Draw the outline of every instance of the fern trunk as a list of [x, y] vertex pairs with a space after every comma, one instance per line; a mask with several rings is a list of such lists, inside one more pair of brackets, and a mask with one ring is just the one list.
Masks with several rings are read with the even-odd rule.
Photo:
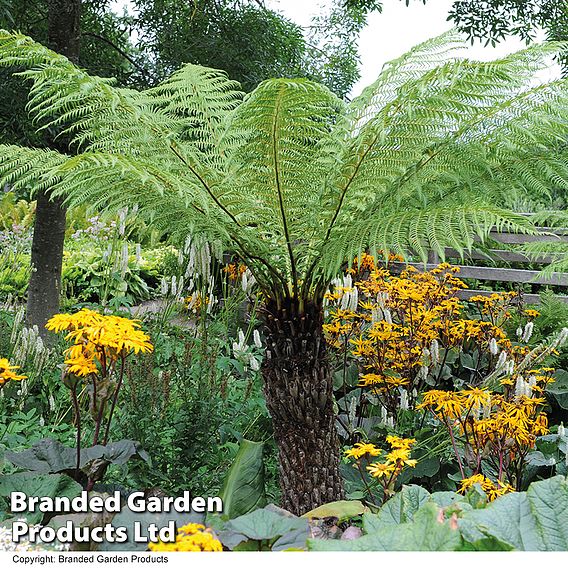
[[344, 497], [343, 484], [339, 470], [339, 443], [333, 407], [333, 385], [332, 374], [326, 354], [326, 345], [322, 330], [322, 311], [320, 306], [309, 304], [301, 312], [296, 303], [290, 302], [279, 309], [273, 304], [268, 304], [265, 319], [267, 338], [266, 356], [263, 366], [264, 390], [268, 408], [272, 418], [275, 438], [279, 451], [280, 485], [282, 493], [282, 506], [293, 513], [300, 515], [322, 504], [340, 499]]

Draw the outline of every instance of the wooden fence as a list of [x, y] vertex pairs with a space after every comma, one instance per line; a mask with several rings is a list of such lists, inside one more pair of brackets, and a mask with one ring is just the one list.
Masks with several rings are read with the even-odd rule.
[[[554, 273], [550, 275], [542, 275], [540, 270], [502, 267], [508, 263], [515, 263], [537, 265], [544, 267], [552, 262], [552, 258], [545, 256], [531, 258], [515, 249], [515, 245], [521, 245], [532, 242], [555, 242], [568, 243], [568, 229], [552, 229], [545, 227], [538, 227], [539, 232], [550, 234], [530, 235], [492, 231], [489, 237], [494, 241], [506, 246], [502, 248], [494, 248], [486, 251], [474, 250], [469, 253], [464, 253], [464, 257], [473, 261], [480, 260], [493, 263], [498, 266], [482, 266], [458, 264], [461, 259], [460, 255], [455, 249], [445, 248], [446, 259], [454, 265], [460, 267], [459, 277], [491, 282], [506, 282], [534, 284], [544, 286], [556, 286], [568, 289], [568, 273]], [[427, 264], [419, 263], [390, 263], [393, 272], [397, 273], [410, 265], [420, 270], [428, 270], [436, 267], [439, 262], [438, 254], [430, 253]], [[467, 289], [459, 293], [460, 298], [467, 299], [474, 295], [490, 295], [492, 291]], [[538, 294], [530, 293], [524, 293], [523, 298], [526, 303], [539, 303], [540, 299]], [[559, 295], [560, 299], [568, 304], [568, 295]]]

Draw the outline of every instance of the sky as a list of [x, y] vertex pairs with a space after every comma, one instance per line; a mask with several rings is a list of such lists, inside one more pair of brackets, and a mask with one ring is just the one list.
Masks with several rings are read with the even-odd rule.
[[[351, 96], [357, 96], [362, 89], [376, 79], [384, 63], [396, 58], [417, 44], [446, 31], [452, 27], [452, 23], [447, 21], [447, 15], [454, 0], [429, 0], [425, 6], [416, 0], [407, 8], [403, 0], [383, 0], [383, 13], [374, 13], [369, 16], [367, 25], [361, 34], [358, 43], [361, 62], [360, 68], [361, 78], [352, 88]], [[283, 14], [300, 25], [305, 26], [309, 25], [312, 16], [320, 11], [321, 7], [329, 3], [333, 0], [267, 0], [267, 5]], [[524, 47], [524, 42], [516, 38], [509, 38], [493, 47], [485, 47], [478, 41], [467, 50], [467, 56], [474, 59], [487, 60], [495, 59]], [[550, 71], [543, 72], [538, 79], [549, 80], [560, 76], [560, 66], [553, 66]], [[128, 4], [128, 0], [115, 0], [116, 11], [122, 12], [122, 7]]]
[[[374, 13], [369, 16], [367, 26], [362, 32], [358, 43], [361, 62], [360, 70], [361, 78], [354, 86], [351, 92], [352, 97], [358, 95], [363, 88], [374, 81], [378, 75], [383, 64], [403, 54], [415, 45], [444, 32], [452, 27], [452, 23], [447, 21], [447, 15], [454, 0], [429, 0], [426, 5], [415, 0], [408, 8], [403, 0], [383, 0], [383, 13]], [[281, 12], [300, 25], [308, 25], [311, 17], [325, 1], [319, 0], [268, 0], [268, 6]], [[495, 59], [525, 47], [525, 43], [517, 38], [509, 38], [493, 47], [485, 47], [478, 41], [468, 49], [467, 56], [473, 59], [484, 60]], [[560, 67], [554, 66], [552, 70], [542, 75], [541, 79], [550, 79], [560, 76]]]

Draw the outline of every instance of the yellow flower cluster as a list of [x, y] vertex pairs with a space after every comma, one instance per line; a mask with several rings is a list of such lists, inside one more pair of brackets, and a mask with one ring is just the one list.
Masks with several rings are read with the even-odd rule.
[[462, 480], [460, 488], [457, 492], [464, 494], [477, 483], [486, 494], [490, 502], [501, 496], [507, 493], [514, 492], [514, 490], [512, 486], [508, 484], [499, 482], [494, 483], [493, 481], [482, 474], [476, 474], [468, 478]]
[[[357, 358], [361, 369], [360, 385], [370, 388], [393, 416], [396, 412], [400, 399], [400, 388], [405, 389], [410, 406], [414, 403], [413, 392], [419, 392], [426, 385], [426, 377], [432, 368], [443, 364], [449, 350], [468, 351], [475, 349], [483, 351], [512, 349], [511, 343], [500, 326], [510, 314], [507, 310], [514, 297], [514, 293], [494, 294], [490, 296], [475, 296], [472, 300], [480, 308], [480, 319], [464, 318], [464, 306], [457, 297], [457, 292], [467, 286], [455, 275], [460, 269], [444, 263], [424, 274], [411, 266], [396, 276], [379, 266], [371, 256], [365, 254], [353, 264], [371, 271], [362, 279], [355, 282], [352, 288], [337, 286], [326, 295], [329, 308], [329, 317], [323, 327], [328, 343], [340, 352]], [[357, 309], [346, 309], [343, 299], [346, 294], [353, 294], [355, 289], [358, 299]]]
[[373, 444], [369, 443], [357, 442], [352, 448], [345, 451], [346, 457], [350, 457], [357, 460], [367, 455], [372, 456], [379, 456], [382, 451]]
[[184, 302], [186, 310], [193, 312], [195, 314], [199, 314], [204, 306], [209, 305], [210, 302], [208, 297], [203, 298], [202, 293], [198, 292], [185, 298]]
[[491, 402], [491, 393], [484, 389], [480, 388], [472, 388], [467, 390], [454, 392], [453, 391], [431, 390], [424, 393], [422, 403], [416, 406], [417, 410], [424, 409], [428, 409], [432, 411], [437, 418], [444, 421], [450, 419], [458, 419], [463, 415], [469, 415], [472, 410], [478, 410]]
[[471, 297], [469, 301], [476, 304], [481, 316], [488, 318], [494, 325], [500, 325], [511, 316], [510, 310], [512, 302], [518, 297], [518, 292], [501, 292], [488, 295], [478, 295]]
[[[363, 251], [360, 258], [355, 256], [351, 267], [346, 270], [347, 274], [358, 275], [374, 271], [377, 267], [377, 263], [374, 256]], [[387, 260], [387, 265], [393, 262], [403, 262], [403, 257], [397, 254], [389, 253]], [[381, 256], [384, 251], [379, 250], [377, 255]]]
[[190, 523], [178, 529], [175, 543], [163, 543], [165, 542], [151, 543], [148, 546], [149, 550], [156, 552], [200, 552], [204, 551], [213, 552], [220, 552], [223, 550], [221, 542], [215, 538], [210, 529], [201, 524], [194, 523]]
[[240, 280], [242, 276], [247, 269], [246, 265], [242, 263], [229, 263], [222, 269], [227, 275], [230, 281], [236, 281]]
[[86, 307], [74, 314], [57, 314], [50, 319], [46, 325], [46, 329], [57, 332], [67, 331], [66, 339], [74, 343], [66, 352], [66, 363], [68, 372], [81, 377], [98, 374], [100, 366], [107, 368], [118, 359], [126, 356], [130, 353], [146, 353], [152, 351], [153, 347], [148, 336], [141, 330], [138, 322], [114, 315], [103, 315]]
[[0, 358], [0, 387], [10, 381], [18, 381], [28, 378], [24, 375], [19, 375], [14, 372], [20, 368], [19, 366], [10, 365], [8, 359], [4, 358]]
[[498, 394], [479, 388], [472, 388], [467, 390], [453, 392], [437, 390], [431, 390], [424, 393], [422, 403], [415, 408], [429, 410], [444, 426], [448, 430], [461, 471], [464, 476], [464, 470], [457, 447], [457, 443], [463, 443], [465, 447], [464, 455], [469, 456], [469, 466], [476, 472], [480, 471], [482, 459], [488, 460], [493, 463], [498, 473], [499, 483], [506, 475], [511, 482], [518, 482], [522, 473], [524, 459], [529, 451], [534, 448], [537, 437], [549, 433], [547, 415], [541, 410], [546, 399], [533, 395]]
[[[395, 481], [405, 467], [415, 467], [418, 461], [414, 459], [410, 459], [411, 447], [417, 441], [414, 439], [401, 438], [397, 436], [390, 435], [386, 437], [386, 441], [390, 446], [390, 451], [385, 454], [383, 461], [376, 461], [367, 465], [366, 469], [372, 477], [376, 479], [383, 488], [383, 494], [384, 500], [391, 496]], [[352, 448], [345, 451], [345, 455], [356, 460], [355, 467], [359, 468], [359, 472], [363, 475], [363, 470], [359, 461], [364, 457], [377, 457], [383, 454], [383, 451], [370, 443], [364, 443], [358, 442]]]

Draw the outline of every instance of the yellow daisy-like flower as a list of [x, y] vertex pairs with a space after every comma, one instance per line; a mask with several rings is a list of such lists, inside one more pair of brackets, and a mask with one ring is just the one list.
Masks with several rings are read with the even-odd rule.
[[190, 523], [178, 529], [175, 543], [166, 543], [162, 542], [152, 543], [148, 545], [149, 550], [156, 552], [218, 552], [223, 550], [222, 544], [214, 536], [210, 529], [201, 524], [194, 523]]
[[2, 386], [6, 383], [10, 381], [20, 381], [28, 377], [25, 375], [20, 375], [14, 372], [21, 367], [14, 365], [10, 365], [8, 359], [4, 358], [0, 358], [0, 386]]
[[375, 444], [358, 442], [351, 449], [345, 450], [345, 455], [355, 459], [359, 459], [365, 455], [376, 456], [381, 455], [381, 450], [374, 445]]
[[423, 402], [415, 407], [418, 409], [428, 408], [433, 412], [440, 417], [442, 416], [446, 418], [453, 419], [459, 417], [464, 410], [463, 399], [458, 393], [448, 391], [434, 390], [423, 393]]
[[65, 362], [68, 372], [74, 374], [78, 376], [83, 377], [90, 375], [94, 375], [98, 374], [98, 369], [96, 364], [94, 358], [89, 358], [82, 354], [80, 354], [75, 357], [66, 358]]
[[366, 467], [367, 469], [372, 476], [376, 478], [387, 477], [392, 475], [396, 470], [396, 466], [391, 463], [384, 463], [376, 462]]
[[498, 497], [515, 490], [508, 484], [504, 484], [501, 482], [495, 482], [481, 474], [477, 474], [467, 478], [466, 478], [461, 481], [461, 485], [458, 492], [464, 494], [477, 483], [486, 494], [489, 501], [493, 501]]
[[409, 460], [410, 453], [410, 449], [404, 449], [400, 448], [398, 449], [394, 449], [387, 454], [387, 462], [391, 462], [399, 466], [406, 465], [410, 467], [415, 467], [417, 463], [417, 460]]
[[393, 449], [409, 449], [416, 441], [416, 439], [408, 439], [402, 438], [392, 435], [388, 435], [386, 438], [387, 443], [389, 443]]
[[48, 321], [46, 328], [55, 332], [67, 332], [66, 339], [73, 342], [72, 346], [67, 349], [65, 362], [69, 373], [82, 377], [99, 374], [102, 368], [106, 372], [118, 359], [123, 358], [132, 353], [146, 353], [152, 351], [153, 347], [148, 336], [141, 330], [139, 322], [122, 317], [111, 315], [104, 315], [89, 309], [85, 308], [74, 314], [57, 314]]
[[490, 403], [491, 399], [491, 395], [486, 389], [480, 388], [470, 388], [470, 389], [459, 392], [459, 396], [463, 399], [465, 408], [470, 408], [476, 410]]

